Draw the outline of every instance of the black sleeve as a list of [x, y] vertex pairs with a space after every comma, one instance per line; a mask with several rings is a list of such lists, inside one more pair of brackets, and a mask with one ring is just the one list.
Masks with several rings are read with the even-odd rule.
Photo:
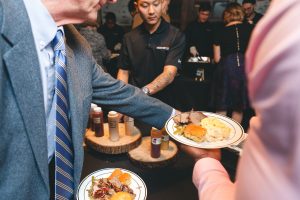
[[253, 25], [249, 25], [247, 26], [246, 37], [246, 49], [248, 46], [248, 44], [250, 40], [251, 34], [254, 28], [254, 26]]
[[165, 63], [165, 65], [172, 65], [178, 68], [179, 69], [181, 69], [181, 64], [183, 55], [185, 48], [186, 43], [185, 40], [185, 35], [182, 33], [178, 31], [177, 33], [176, 31], [175, 39], [174, 39], [172, 44], [170, 47]]
[[187, 48], [191, 46], [190, 43], [191, 45], [192, 32], [192, 28], [191, 24], [189, 24], [184, 32], [186, 40], [186, 44]]
[[120, 26], [117, 27], [119, 28], [118, 31], [119, 37], [118, 38], [118, 42], [122, 42], [125, 32], [123, 28]]
[[120, 55], [118, 61], [118, 68], [121, 69], [125, 70], [129, 70], [129, 69], [131, 65], [130, 59], [129, 56], [128, 47], [126, 39], [126, 37], [123, 38], [123, 43], [121, 48]]
[[213, 35], [213, 44], [219, 46], [220, 46], [221, 40], [221, 35], [222, 31], [221, 28], [215, 28], [213, 32], [214, 32]]

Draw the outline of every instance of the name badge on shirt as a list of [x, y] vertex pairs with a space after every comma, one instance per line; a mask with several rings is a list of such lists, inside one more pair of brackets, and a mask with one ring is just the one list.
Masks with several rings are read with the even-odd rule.
[[157, 46], [156, 49], [159, 50], [164, 50], [168, 51], [169, 49], [169, 47]]

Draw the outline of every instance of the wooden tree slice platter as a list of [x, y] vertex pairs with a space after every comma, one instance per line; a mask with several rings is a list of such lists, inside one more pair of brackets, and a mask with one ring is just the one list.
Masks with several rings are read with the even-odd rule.
[[129, 157], [132, 162], [137, 165], [141, 167], [149, 168], [153, 168], [164, 167], [174, 163], [175, 162], [177, 157], [178, 149], [177, 145], [173, 142], [169, 140], [169, 149], [167, 150], [161, 150], [161, 154], [159, 158], [152, 158], [151, 155], [151, 137], [143, 137], [142, 140], [141, 145], [134, 149], [128, 152]]
[[125, 128], [124, 123], [119, 123], [119, 132], [120, 138], [117, 142], [112, 142], [109, 138], [109, 130], [108, 125], [106, 122], [104, 125], [104, 136], [102, 137], [96, 137], [94, 132], [89, 129], [87, 131], [85, 137], [85, 142], [87, 146], [99, 152], [109, 154], [118, 154], [125, 153], [137, 147], [141, 142], [141, 134], [139, 130], [135, 127], [134, 126], [133, 132], [130, 136], [126, 135], [125, 134]]

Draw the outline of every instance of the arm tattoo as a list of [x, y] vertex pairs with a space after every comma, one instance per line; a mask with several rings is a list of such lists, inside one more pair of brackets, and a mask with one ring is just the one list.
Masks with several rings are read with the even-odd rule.
[[151, 87], [151, 93], [155, 93], [163, 89], [173, 81], [175, 74], [171, 72], [166, 72], [168, 73], [163, 73], [161, 74], [154, 80], [149, 84], [149, 87]]

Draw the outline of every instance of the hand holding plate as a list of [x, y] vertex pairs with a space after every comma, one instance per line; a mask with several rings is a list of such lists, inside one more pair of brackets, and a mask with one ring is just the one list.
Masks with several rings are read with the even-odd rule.
[[194, 159], [196, 163], [200, 159], [208, 157], [213, 158], [220, 161], [221, 159], [221, 153], [220, 149], [205, 149], [197, 148], [189, 146], [182, 144], [180, 145], [180, 149], [186, 153]]

